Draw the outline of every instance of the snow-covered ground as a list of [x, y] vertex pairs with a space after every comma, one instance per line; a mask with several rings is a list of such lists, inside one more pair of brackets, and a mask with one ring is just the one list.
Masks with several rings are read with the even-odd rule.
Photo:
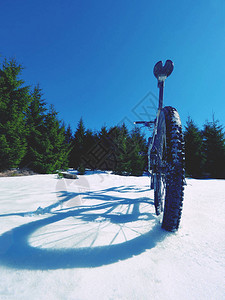
[[165, 300], [174, 299], [204, 299], [217, 300], [225, 299], [225, 180], [198, 180], [188, 179], [185, 194], [183, 213], [179, 232], [169, 233], [162, 230], [154, 213], [153, 200], [153, 191], [149, 190], [149, 177], [125, 177], [99, 172], [82, 176], [75, 180], [65, 179], [57, 179], [57, 175], [38, 175], [23, 177], [0, 178], [0, 299], [74, 299], [78, 300], [95, 299], [142, 299]]

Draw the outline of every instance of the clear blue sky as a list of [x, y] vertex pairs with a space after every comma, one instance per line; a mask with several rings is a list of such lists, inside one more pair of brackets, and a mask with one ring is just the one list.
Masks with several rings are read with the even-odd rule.
[[206, 119], [211, 120], [213, 112], [220, 123], [225, 124], [225, 0], [188, 0], [184, 1], [176, 0], [59, 0], [0, 0], [0, 39], [1, 43], [0, 56], [9, 58], [13, 57], [25, 67], [22, 77], [29, 85], [40, 84], [47, 102], [53, 104], [59, 113], [59, 117], [75, 129], [81, 116], [87, 128], [99, 130], [102, 125], [111, 126], [116, 124], [125, 119], [132, 121], [137, 119], [135, 109], [143, 109], [145, 102], [139, 102], [149, 91], [158, 96], [157, 84], [152, 72], [155, 63], [160, 60], [172, 59], [176, 68], [166, 82], [165, 93], [165, 105], [170, 105], [176, 107], [184, 124], [189, 114], [201, 128]]

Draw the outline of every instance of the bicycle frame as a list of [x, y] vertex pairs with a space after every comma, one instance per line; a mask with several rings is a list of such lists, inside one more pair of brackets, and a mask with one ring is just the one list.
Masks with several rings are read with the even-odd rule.
[[177, 110], [173, 107], [169, 106], [163, 107], [163, 95], [165, 79], [173, 72], [173, 62], [168, 59], [163, 67], [162, 61], [159, 61], [154, 68], [154, 74], [158, 81], [159, 93], [159, 103], [156, 118], [154, 122], [136, 122], [136, 124], [141, 123], [150, 128], [150, 124], [154, 124], [152, 137], [149, 141], [148, 146], [148, 170], [151, 177], [150, 188], [154, 190], [154, 203], [156, 215], [159, 216], [160, 223], [162, 223], [162, 228], [168, 231], [174, 231], [178, 229], [181, 217], [182, 209], [185, 171], [184, 168], [184, 162], [185, 156], [184, 141], [181, 124]]

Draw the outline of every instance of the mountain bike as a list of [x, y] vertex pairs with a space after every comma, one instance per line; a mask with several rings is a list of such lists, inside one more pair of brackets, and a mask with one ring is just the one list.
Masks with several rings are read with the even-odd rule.
[[156, 215], [159, 216], [162, 223], [162, 228], [168, 231], [174, 231], [178, 229], [180, 222], [182, 210], [184, 191], [185, 174], [184, 163], [185, 156], [184, 143], [184, 139], [182, 131], [182, 127], [179, 115], [176, 109], [170, 106], [163, 107], [163, 100], [164, 84], [166, 79], [172, 72], [174, 68], [174, 63], [170, 60], [166, 60], [165, 66], [162, 61], [157, 62], [154, 67], [153, 72], [158, 81], [159, 95], [159, 103], [157, 113], [155, 120], [141, 121], [133, 122], [136, 124], [141, 124], [152, 130], [152, 137], [149, 138], [148, 147], [148, 170], [151, 180], [150, 188], [154, 190], [154, 203]]

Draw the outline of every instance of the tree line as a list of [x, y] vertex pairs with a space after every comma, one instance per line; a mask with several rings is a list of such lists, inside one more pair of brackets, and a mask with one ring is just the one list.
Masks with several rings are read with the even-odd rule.
[[70, 125], [66, 127], [63, 121], [59, 119], [57, 113], [52, 105], [48, 108], [41, 89], [38, 85], [33, 88], [26, 86], [24, 81], [20, 78], [23, 67], [13, 59], [9, 60], [5, 59], [0, 68], [0, 171], [12, 168], [27, 168], [39, 173], [52, 173], [60, 169], [64, 169], [71, 167], [78, 169], [80, 173], [84, 172], [85, 168], [107, 170], [113, 170], [116, 174], [141, 175], [145, 167], [146, 161], [146, 157], [141, 154], [146, 152], [146, 141], [139, 128], [134, 128], [130, 133], [125, 124], [108, 129], [104, 127], [97, 133], [85, 128], [82, 118], [78, 123], [75, 133], [72, 132]]
[[147, 145], [146, 140], [140, 129], [136, 127], [129, 132], [125, 124], [114, 126], [109, 129], [103, 126], [99, 132], [93, 132], [89, 129], [86, 130], [82, 119], [81, 117], [76, 130], [73, 136], [70, 126], [66, 129], [67, 142], [68, 140], [71, 146], [71, 151], [69, 154], [69, 165], [75, 168], [81, 173], [87, 168], [94, 170], [112, 170], [115, 174], [126, 175], [132, 175], [137, 176], [142, 175], [146, 165], [146, 157]]
[[[88, 168], [94, 170], [112, 170], [115, 174], [140, 176], [147, 168], [147, 141], [140, 128], [134, 127], [130, 132], [125, 124], [117, 125], [110, 128], [102, 127], [100, 131], [94, 132], [90, 129], [86, 129], [82, 117], [78, 122], [75, 132], [73, 132], [70, 125], [66, 126], [64, 122], [58, 118], [58, 114], [52, 105], [48, 107], [39, 84], [32, 88], [27, 86], [21, 78], [23, 67], [14, 60], [5, 59], [0, 67], [0, 171], [12, 168], [27, 168], [38, 173], [52, 173], [70, 167], [78, 169], [81, 174]], [[206, 122], [201, 130], [195, 125], [194, 121], [189, 118], [184, 128], [186, 169], [186, 175], [199, 178], [209, 177], [214, 178], [225, 178], [225, 138], [223, 128], [218, 121]]]
[[213, 115], [212, 121], [206, 121], [201, 131], [191, 118], [189, 118], [185, 127], [184, 133], [185, 143], [185, 155], [186, 175], [196, 178], [225, 178], [225, 139], [224, 128], [220, 125], [218, 120], [215, 120]]

